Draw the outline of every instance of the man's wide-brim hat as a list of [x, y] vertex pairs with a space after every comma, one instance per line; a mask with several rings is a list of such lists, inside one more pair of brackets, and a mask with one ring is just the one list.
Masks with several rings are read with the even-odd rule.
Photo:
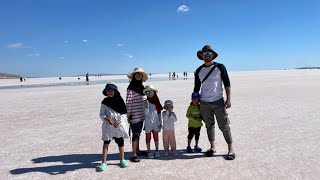
[[213, 55], [212, 60], [214, 60], [218, 55], [213, 49], [210, 45], [206, 45], [201, 49], [203, 50], [199, 50], [197, 53], [197, 57], [201, 60], [203, 60], [202, 56], [202, 52], [213, 52]]
[[144, 95], [146, 91], [155, 91], [155, 93], [158, 93], [158, 90], [152, 85], [148, 85], [144, 87], [146, 88], [143, 90]]
[[132, 79], [134, 75], [134, 74], [139, 72], [139, 73], [143, 74], [142, 82], [143, 80], [143, 82], [147, 81], [148, 77], [148, 76], [144, 71], [142, 68], [138, 67], [137, 67], [135, 68], [134, 68], [133, 72], [130, 73], [126, 76], [130, 79]]

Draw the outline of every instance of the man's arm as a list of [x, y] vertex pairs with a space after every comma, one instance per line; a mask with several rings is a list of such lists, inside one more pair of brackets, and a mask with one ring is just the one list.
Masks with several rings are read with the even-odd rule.
[[194, 74], [195, 79], [194, 83], [194, 87], [193, 92], [199, 92], [201, 87], [201, 82], [199, 77], [199, 73], [202, 67], [201, 65], [199, 68], [198, 67]]
[[227, 98], [225, 102], [225, 106], [226, 108], [230, 108], [231, 106], [231, 87], [225, 87], [225, 90]]

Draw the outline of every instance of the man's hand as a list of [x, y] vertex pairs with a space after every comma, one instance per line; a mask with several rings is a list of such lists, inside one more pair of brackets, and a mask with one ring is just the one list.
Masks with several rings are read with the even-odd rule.
[[225, 106], [227, 109], [231, 107], [231, 101], [232, 100], [228, 99], [225, 101]]

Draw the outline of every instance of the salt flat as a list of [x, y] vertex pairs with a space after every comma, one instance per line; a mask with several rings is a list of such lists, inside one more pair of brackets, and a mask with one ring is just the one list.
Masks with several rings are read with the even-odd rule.
[[[162, 103], [168, 99], [173, 100], [178, 120], [176, 124], [176, 136], [179, 153], [178, 157], [151, 159], [142, 158], [141, 163], [130, 163], [128, 168], [122, 169], [119, 165], [119, 156], [116, 144], [112, 142], [109, 149], [108, 166], [104, 172], [96, 172], [95, 166], [100, 163], [102, 143], [101, 139], [101, 122], [99, 114], [100, 103], [104, 96], [100, 93], [105, 85], [71, 86], [0, 90], [0, 163], [0, 179], [137, 179], [189, 179], [193, 178], [202, 179], [318, 179], [320, 172], [319, 142], [320, 136], [320, 70], [281, 70], [273, 71], [229, 72], [232, 89], [232, 107], [228, 110], [230, 118], [236, 156], [235, 161], [227, 161], [224, 157], [228, 150], [220, 130], [216, 126], [216, 146], [217, 152], [214, 157], [204, 157], [202, 153], [186, 154], [184, 150], [187, 144], [187, 121], [185, 114], [190, 101], [190, 97], [193, 87], [193, 79], [151, 82], [159, 89], [159, 97]], [[207, 140], [205, 128], [202, 128], [199, 145], [205, 150], [210, 146]], [[118, 83], [118, 87], [124, 99], [128, 83]], [[130, 157], [131, 147], [130, 140], [125, 140], [126, 159]], [[140, 146], [145, 149], [145, 135], [142, 134]], [[43, 78], [44, 82], [53, 82], [48, 78]], [[0, 80], [0, 84], [11, 83]]]

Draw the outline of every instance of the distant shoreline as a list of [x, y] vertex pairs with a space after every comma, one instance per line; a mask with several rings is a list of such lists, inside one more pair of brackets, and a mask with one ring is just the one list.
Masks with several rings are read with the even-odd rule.
[[[0, 79], [19, 79], [21, 76], [12, 74], [2, 73], [0, 73]], [[89, 76], [115, 76], [128, 75], [123, 73], [121, 74], [99, 74], [95, 73], [93, 74], [89, 74]], [[277, 69], [280, 70], [284, 70], [305, 69], [320, 69], [320, 67], [299, 67], [301, 68], [287, 69]], [[82, 77], [87, 75], [85, 74], [81, 74], [79, 75], [63, 76], [59, 76], [62, 77]], [[44, 76], [40, 77], [26, 77], [27, 78], [45, 78], [60, 77], [58, 76]], [[166, 74], [164, 73], [147, 73], [150, 74]], [[25, 77], [24, 75], [21, 77]], [[250, 71], [249, 69], [248, 71]]]

